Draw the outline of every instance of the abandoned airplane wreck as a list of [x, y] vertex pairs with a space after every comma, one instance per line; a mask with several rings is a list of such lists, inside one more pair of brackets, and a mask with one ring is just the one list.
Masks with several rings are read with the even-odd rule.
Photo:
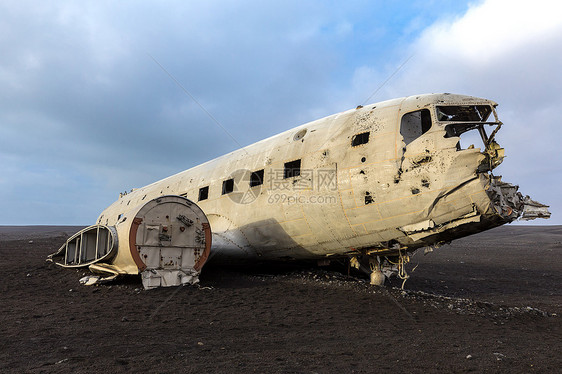
[[502, 126], [493, 101], [469, 96], [449, 94], [427, 94], [395, 99], [359, 107], [302, 125], [149, 185], [121, 195], [118, 200], [103, 211], [95, 224], [74, 235], [48, 259], [63, 267], [87, 267], [97, 275], [83, 280], [88, 284], [109, 280], [124, 274], [141, 274], [144, 288], [195, 283], [206, 260], [273, 260], [346, 258], [355, 266], [371, 273], [371, 283], [381, 285], [386, 277], [394, 274], [406, 279], [404, 266], [413, 252], [420, 248], [435, 246], [520, 219], [549, 218], [548, 207], [520, 194], [517, 186], [503, 181], [492, 172], [504, 160], [504, 150], [494, 139]]

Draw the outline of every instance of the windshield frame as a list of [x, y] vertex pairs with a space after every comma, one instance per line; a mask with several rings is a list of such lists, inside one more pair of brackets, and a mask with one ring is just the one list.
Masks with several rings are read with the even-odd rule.
[[[493, 105], [487, 104], [469, 104], [439, 105], [435, 105], [435, 115], [438, 122], [454, 123], [488, 123], [488, 119], [492, 113], [493, 113], [497, 123], [497, 117]], [[459, 109], [455, 113], [455, 108]]]

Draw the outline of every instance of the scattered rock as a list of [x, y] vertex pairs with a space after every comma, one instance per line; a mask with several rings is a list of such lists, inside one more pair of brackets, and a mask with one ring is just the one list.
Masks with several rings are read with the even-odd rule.
[[500, 361], [504, 358], [505, 358], [505, 355], [501, 353], [497, 352], [495, 352], [493, 353], [497, 360]]

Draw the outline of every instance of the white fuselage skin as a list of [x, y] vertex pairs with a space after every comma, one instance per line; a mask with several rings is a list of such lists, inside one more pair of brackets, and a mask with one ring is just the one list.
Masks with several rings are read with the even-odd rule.
[[[98, 224], [115, 225], [124, 213], [148, 200], [164, 195], [181, 195], [198, 204], [208, 217], [213, 235], [212, 255], [266, 259], [303, 258], [315, 259], [330, 256], [351, 255], [359, 251], [389, 251], [391, 247], [414, 249], [487, 229], [507, 222], [493, 208], [487, 191], [490, 181], [488, 172], [477, 172], [485, 157], [479, 148], [458, 150], [459, 137], [445, 137], [445, 124], [437, 120], [435, 105], [488, 105], [494, 109], [497, 104], [492, 101], [466, 96], [446, 94], [429, 94], [391, 100], [353, 109], [302, 125], [126, 194], [104, 211], [98, 219]], [[431, 128], [407, 144], [400, 130], [403, 115], [428, 108], [431, 118]], [[259, 173], [250, 178], [250, 173], [263, 170], [263, 183], [250, 187], [250, 180], [259, 184]], [[294, 173], [298, 163], [286, 164], [300, 159], [299, 173]], [[368, 132], [368, 142], [359, 136]], [[208, 187], [208, 197], [202, 200], [205, 194], [204, 187]], [[224, 181], [234, 178], [232, 185]], [[448, 225], [454, 233], [449, 236]]]

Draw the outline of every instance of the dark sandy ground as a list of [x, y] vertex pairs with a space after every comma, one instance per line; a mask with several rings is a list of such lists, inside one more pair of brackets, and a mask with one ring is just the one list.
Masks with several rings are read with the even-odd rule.
[[90, 287], [82, 286], [77, 282], [85, 271], [62, 269], [45, 262], [45, 257], [59, 247], [78, 227], [0, 227], [0, 283], [2, 298], [0, 309], [0, 372], [27, 373], [76, 372], [234, 373], [262, 372], [281, 373], [398, 373], [457, 372], [555, 373], [562, 367], [562, 290], [562, 226], [539, 227], [519, 226], [503, 227], [457, 241], [426, 256], [421, 253], [413, 257], [410, 269], [419, 263], [402, 291], [397, 280], [381, 289], [369, 286], [366, 279], [351, 277], [337, 271], [337, 266], [325, 269], [305, 265], [262, 266], [250, 268], [223, 268], [205, 265], [199, 285], [143, 291], [138, 278], [133, 277], [111, 284]]

